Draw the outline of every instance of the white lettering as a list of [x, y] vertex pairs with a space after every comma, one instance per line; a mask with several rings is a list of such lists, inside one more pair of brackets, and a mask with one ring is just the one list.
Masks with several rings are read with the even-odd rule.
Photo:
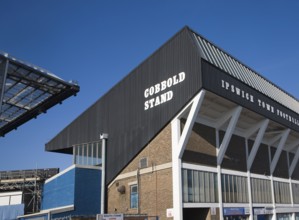
[[167, 81], [167, 87], [171, 87], [173, 82], [172, 83], [172, 78], [169, 78]]
[[181, 82], [185, 80], [185, 72], [181, 72], [180, 74], [179, 72], [179, 82]]
[[155, 94], [160, 92], [160, 84], [156, 84], [155, 87]]
[[176, 85], [184, 81], [186, 77], [185, 72], [180, 72], [180, 73], [171, 77], [170, 77], [166, 80], [161, 81], [161, 82], [149, 87], [144, 90], [144, 97], [146, 98], [153, 97], [144, 102], [144, 110], [147, 110], [154, 107], [166, 102], [172, 100], [173, 96], [173, 91], [171, 90], [157, 96], [154, 95], [156, 95], [166, 90], [166, 89]]
[[166, 83], [166, 81], [162, 81], [161, 84], [161, 91], [163, 91], [167, 88]]
[[167, 92], [162, 94], [161, 95], [146, 101], [145, 100], [144, 106], [144, 110], [148, 110], [149, 109], [157, 106], [163, 103], [170, 101], [173, 97], [173, 90], [172, 92], [171, 90]]
[[144, 96], [146, 99], [149, 95], [149, 89], [145, 89]]

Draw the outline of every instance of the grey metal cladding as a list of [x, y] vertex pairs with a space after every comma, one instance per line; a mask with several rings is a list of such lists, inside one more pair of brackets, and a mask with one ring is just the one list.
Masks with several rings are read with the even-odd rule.
[[206, 60], [239, 80], [253, 88], [277, 102], [282, 105], [299, 114], [299, 101], [295, 98], [272, 83], [242, 63], [207, 40], [198, 34], [194, 33], [194, 35], [197, 39], [197, 41], [204, 54], [203, 57]]
[[[234, 82], [241, 88], [252, 90], [252, 94], [267, 100], [274, 106], [278, 105], [287, 108], [286, 112], [290, 115], [299, 113], [299, 104], [297, 100], [271, 83], [231, 56], [202, 37], [186, 27], [177, 34], [135, 69], [74, 121], [46, 145], [46, 150], [68, 153], [72, 153], [72, 145], [90, 142], [99, 140], [99, 134], [104, 132], [109, 134], [107, 149], [107, 184], [111, 181], [172, 119], [200, 90], [204, 84], [209, 85], [211, 89], [215, 88], [215, 93], [222, 95], [222, 90], [216, 89], [211, 79], [207, 79], [204, 71], [209, 71], [225, 78]], [[145, 90], [154, 86], [168, 79], [177, 75], [182, 72], [186, 73], [184, 81], [168, 88], [161, 92], [154, 92], [149, 96], [145, 95]], [[158, 105], [154, 105], [146, 110], [146, 102], [170, 91], [172, 95], [171, 100]], [[242, 100], [231, 95], [227, 98], [242, 105]], [[251, 109], [256, 106], [244, 102], [243, 105]], [[276, 120], [289, 126], [295, 127], [280, 119]], [[268, 113], [262, 110], [257, 113], [268, 116]]]
[[[52, 140], [46, 144], [46, 150], [70, 153], [72, 152], [72, 145], [98, 140], [100, 133], [104, 132], [109, 134], [107, 149], [107, 182], [109, 182], [148, 144], [194, 96], [201, 88], [201, 57], [194, 38], [188, 27], [183, 29], [135, 69], [74, 121]], [[181, 71], [185, 73], [184, 81], [175, 85], [168, 87], [163, 91], [155, 93], [151, 95], [145, 96], [145, 90], [154, 86], [170, 78], [178, 76]], [[170, 91], [172, 95], [171, 100], [158, 105], [153, 105], [146, 109], [146, 102]]]

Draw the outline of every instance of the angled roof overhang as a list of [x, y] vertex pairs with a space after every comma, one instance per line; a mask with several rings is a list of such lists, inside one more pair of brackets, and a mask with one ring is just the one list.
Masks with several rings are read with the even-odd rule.
[[264, 95], [268, 97], [297, 114], [299, 114], [299, 103], [298, 99], [286, 92], [282, 89], [241, 62], [229, 54], [200, 35], [191, 30], [196, 40], [201, 52], [202, 58], [215, 66], [234, 78], [249, 86]]
[[75, 83], [64, 81], [48, 71], [36, 66], [14, 58], [5, 53], [0, 52], [0, 136], [2, 136], [31, 119], [37, 117], [39, 114], [44, 113], [50, 108], [71, 96], [76, 94], [79, 90], [79, 86]]

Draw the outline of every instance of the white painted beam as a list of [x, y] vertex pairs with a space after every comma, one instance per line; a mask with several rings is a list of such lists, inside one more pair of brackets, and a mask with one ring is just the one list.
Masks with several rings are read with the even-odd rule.
[[262, 127], [266, 120], [268, 120], [269, 123], [269, 121], [270, 120], [266, 119], [264, 120], [263, 120], [259, 122], [255, 125], [245, 131], [244, 137], [247, 139], [248, 139]]
[[267, 128], [269, 121], [269, 119], [264, 119], [260, 124], [259, 122], [260, 128], [259, 130], [253, 146], [248, 158], [247, 163], [247, 170], [250, 171], [252, 165], [255, 158], [256, 154], [263, 139], [263, 137]]
[[[172, 129], [172, 168], [173, 190], [173, 206], [173, 220], [183, 220], [183, 201], [182, 197], [183, 193], [182, 188], [182, 164], [181, 159], [193, 128], [193, 126], [197, 116], [205, 95], [205, 90], [203, 90], [197, 95], [196, 95], [194, 99], [175, 117], [171, 123]], [[187, 114], [189, 109], [190, 109], [184, 128], [181, 135], [180, 118]]]
[[290, 129], [286, 129], [282, 134], [279, 144], [276, 150], [275, 154], [271, 163], [270, 170], [272, 175], [274, 173], [276, 166], [282, 151], [288, 136], [290, 132]]
[[283, 131], [279, 131], [281, 132], [273, 138], [269, 140], [267, 144], [270, 146], [271, 146], [276, 142], [281, 139], [282, 135], [283, 135]]
[[181, 158], [183, 154], [190, 136], [192, 131], [193, 126], [197, 116], [202, 103], [205, 95], [205, 90], [203, 90], [193, 99], [193, 103], [192, 105], [188, 116], [178, 144], [179, 151], [178, 152], [178, 157]]
[[217, 160], [217, 164], [220, 165], [221, 165], [222, 162], [226, 151], [232, 135], [234, 131], [236, 125], [239, 117], [241, 113], [242, 109], [242, 107], [241, 106], [237, 106], [231, 113], [232, 113], [230, 121], [227, 129], [225, 133], [224, 137], [220, 146], [219, 149]]
[[180, 137], [180, 121], [177, 117], [171, 122], [172, 132], [172, 179], [173, 185], [172, 183], [173, 191], [173, 220], [182, 220], [183, 218], [183, 209], [182, 190], [182, 182], [181, 165], [181, 161], [179, 157], [178, 159], [178, 145]]
[[291, 151], [295, 149], [297, 146], [298, 148], [299, 143], [299, 139], [295, 141], [286, 147], [286, 148], [287, 151]]
[[215, 128], [219, 130], [231, 117], [235, 114], [236, 108], [241, 107], [239, 106], [235, 108], [234, 108], [229, 111], [223, 116], [219, 119], [217, 121], [215, 124]]
[[292, 175], [295, 169], [298, 162], [299, 156], [299, 147], [298, 147], [296, 152], [295, 157], [294, 157], [289, 169], [289, 177], [291, 178]]

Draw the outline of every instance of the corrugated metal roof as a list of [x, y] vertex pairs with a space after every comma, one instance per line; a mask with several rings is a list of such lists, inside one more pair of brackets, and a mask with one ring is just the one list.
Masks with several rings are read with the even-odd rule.
[[299, 115], [299, 101], [260, 75], [224, 51], [207, 40], [201, 36], [193, 32], [194, 35], [197, 40], [198, 44], [201, 49], [203, 53], [203, 58], [224, 71], [234, 77], [253, 88], [272, 99], [284, 106], [295, 112]]

